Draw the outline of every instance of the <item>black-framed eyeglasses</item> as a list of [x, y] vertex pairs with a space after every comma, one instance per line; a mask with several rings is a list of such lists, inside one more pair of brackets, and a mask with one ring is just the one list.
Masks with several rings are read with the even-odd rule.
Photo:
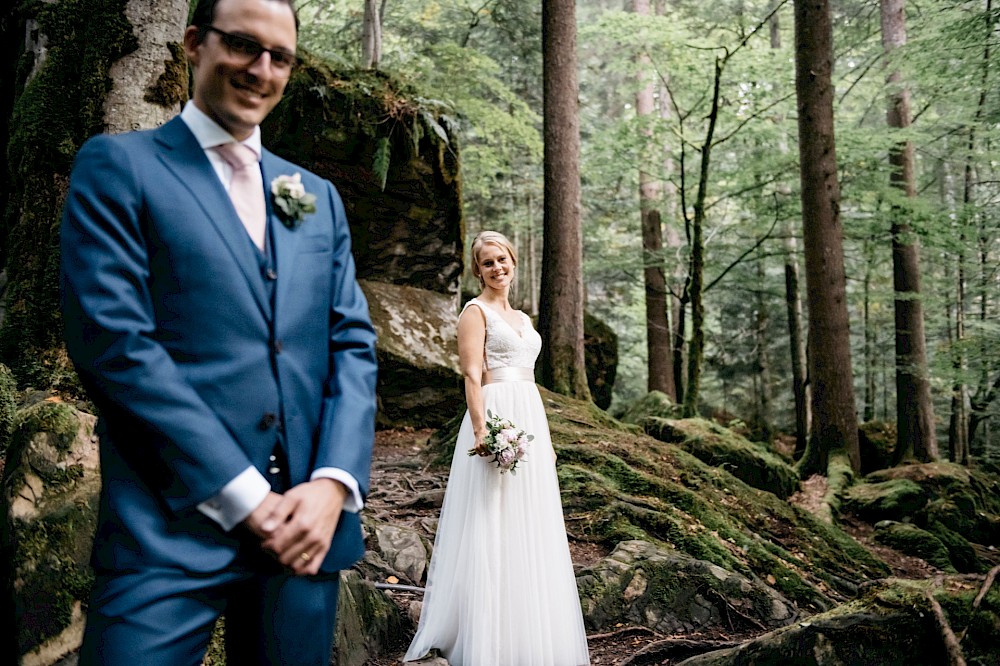
[[211, 25], [205, 25], [201, 27], [203, 32], [213, 32], [219, 35], [220, 39], [231, 54], [245, 59], [245, 64], [249, 65], [256, 61], [265, 51], [269, 54], [272, 67], [277, 71], [284, 73], [289, 72], [298, 62], [297, 55], [281, 50], [268, 49], [255, 40], [223, 31]]

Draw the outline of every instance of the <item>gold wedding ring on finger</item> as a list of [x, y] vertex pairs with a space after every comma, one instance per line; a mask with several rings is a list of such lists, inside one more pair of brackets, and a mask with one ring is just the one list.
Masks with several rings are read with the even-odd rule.
[[304, 561], [306, 562], [310, 561], [312, 556], [307, 552], [304, 552], [300, 554], [300, 558]]

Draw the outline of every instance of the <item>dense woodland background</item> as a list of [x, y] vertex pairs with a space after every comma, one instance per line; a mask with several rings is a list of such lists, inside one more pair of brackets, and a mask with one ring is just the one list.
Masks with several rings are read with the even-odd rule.
[[[428, 555], [462, 403], [453, 344], [458, 301], [478, 288], [461, 267], [461, 250], [481, 228], [504, 230], [521, 250], [514, 303], [536, 316], [545, 343], [537, 372], [553, 429], [564, 509], [594, 653], [620, 664], [647, 663], [672, 651], [706, 651], [751, 639], [774, 644], [781, 664], [833, 644], [845, 664], [863, 653], [931, 664], [962, 664], [962, 636], [970, 663], [995, 663], [997, 547], [1000, 542], [998, 283], [998, 167], [993, 144], [1000, 129], [996, 59], [999, 13], [990, 0], [749, 1], [615, 0], [301, 0], [302, 60], [283, 101], [262, 128], [269, 147], [334, 181], [345, 195], [358, 259], [380, 337], [380, 427], [369, 516], [369, 555], [354, 576], [341, 630], [388, 659], [412, 627], [413, 605], [374, 586], [384, 580], [421, 585], [425, 560], [399, 565], [414, 551]], [[191, 0], [62, 0], [18, 3], [0, 10], [0, 90], [0, 148], [8, 158], [0, 190], [0, 514], [10, 621], [20, 635], [12, 651], [61, 657], [74, 648], [90, 576], [86, 542], [99, 483], [92, 414], [63, 348], [58, 309], [58, 225], [72, 157], [89, 135], [159, 126], [188, 98], [188, 68], [179, 45]], [[706, 601], [701, 581], [690, 594], [669, 577], [657, 577], [641, 599], [631, 593], [652, 561], [681, 578], [693, 559], [754, 580], [820, 621], [797, 622], [798, 615], [747, 617], [729, 588]], [[584, 310], [614, 330], [584, 351]], [[707, 626], [686, 615], [696, 594], [715, 614]], [[616, 377], [609, 405], [589, 374], [603, 364], [601, 379]], [[872, 626], [841, 633], [844, 608]], [[757, 634], [792, 622], [800, 633]], [[622, 623], [648, 637], [640, 649]], [[734, 635], [731, 610], [748, 623]], [[679, 629], [650, 617], [677, 618]]]
[[[581, 201], [586, 308], [612, 325], [620, 339], [620, 364], [614, 391], [616, 401], [629, 401], [656, 387], [662, 353], [648, 354], [645, 269], [658, 269], [665, 280], [664, 319], [676, 335], [669, 335], [675, 398], [683, 402], [692, 340], [705, 336], [697, 406], [741, 418], [766, 439], [778, 431], [796, 433], [796, 346], [791, 331], [809, 332], [803, 236], [813, 210], [802, 211], [792, 2], [577, 1]], [[850, 346], [850, 363], [858, 420], [896, 422], [898, 401], [916, 402], [910, 383], [897, 393], [896, 305], [920, 304], [926, 340], [926, 369], [900, 361], [929, 384], [934, 429], [942, 457], [965, 458], [965, 443], [980, 461], [1000, 458], [994, 427], [1000, 363], [997, 341], [997, 161], [993, 151], [999, 124], [995, 58], [998, 13], [990, 0], [972, 2], [911, 1], [894, 3], [906, 20], [902, 28], [884, 24], [880, 2], [844, 0], [831, 3], [833, 104]], [[370, 65], [417, 84], [422, 93], [449, 107], [462, 136], [462, 175], [467, 234], [492, 226], [509, 234], [521, 249], [521, 275], [514, 299], [528, 311], [539, 312], [543, 244], [542, 7], [530, 0], [386, 0], [368, 3], [309, 0], [301, 4], [303, 45], [326, 58], [352, 65]], [[918, 290], [894, 288], [894, 245], [918, 250]], [[892, 157], [907, 140], [915, 156], [910, 192], [898, 182], [904, 169]], [[912, 123], [891, 122], [886, 109], [906, 90]], [[692, 279], [700, 270], [704, 313], [693, 330]], [[658, 214], [661, 247], [651, 243], [642, 222], [651, 209]], [[358, 37], [375, 15], [378, 48], [364, 48]], [[832, 351], [813, 347], [814, 356]]]

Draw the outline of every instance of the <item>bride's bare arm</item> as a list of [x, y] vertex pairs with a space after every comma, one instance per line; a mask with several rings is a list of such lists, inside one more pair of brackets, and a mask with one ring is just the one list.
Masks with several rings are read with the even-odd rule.
[[457, 336], [460, 366], [464, 378], [465, 396], [475, 436], [475, 448], [483, 456], [486, 452], [482, 439], [486, 433], [484, 406], [482, 392], [482, 382], [484, 351], [486, 331], [485, 316], [477, 305], [466, 309], [459, 319]]

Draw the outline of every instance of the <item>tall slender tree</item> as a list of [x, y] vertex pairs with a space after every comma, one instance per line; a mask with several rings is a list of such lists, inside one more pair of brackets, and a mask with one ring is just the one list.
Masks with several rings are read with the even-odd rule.
[[[919, 244], [906, 219], [908, 211], [902, 206], [893, 206], [891, 224], [895, 313], [897, 445], [894, 452], [894, 463], [912, 457], [923, 462], [935, 460], [938, 456], [929, 378], [927, 371], [925, 334], [920, 278]], [[888, 66], [886, 77], [888, 93], [887, 122], [890, 128], [905, 129], [911, 125], [910, 92], [893, 58], [896, 51], [906, 43], [905, 0], [881, 0], [881, 18], [882, 40]], [[916, 195], [914, 147], [912, 141], [903, 139], [892, 146], [889, 153], [890, 183], [908, 199], [913, 199]]]
[[[648, 391], [661, 391], [676, 401], [677, 395], [674, 382], [671, 332], [669, 322], [663, 247], [662, 218], [659, 206], [662, 195], [661, 181], [652, 172], [652, 165], [661, 161], [647, 158], [653, 154], [659, 155], [661, 151], [655, 149], [651, 121], [656, 111], [653, 82], [650, 77], [650, 58], [643, 50], [637, 57], [638, 90], [636, 96], [636, 109], [642, 140], [640, 146], [639, 189], [646, 313]], [[650, 0], [634, 0], [633, 10], [639, 16], [650, 16]]]
[[584, 359], [582, 240], [579, 161], [580, 149], [575, 4], [574, 0], [542, 0], [544, 188], [543, 221], [543, 257], [539, 321], [543, 345], [540, 361], [541, 383], [553, 391], [585, 399], [590, 398]]
[[799, 463], [799, 472], [804, 477], [813, 473], [826, 474], [831, 455], [845, 453], [854, 472], [861, 471], [856, 410], [854, 398], [842, 231], [840, 219], [840, 194], [835, 151], [832, 72], [833, 64], [833, 40], [829, 0], [812, 0], [794, 3], [796, 86], [798, 114], [801, 192], [809, 325], [809, 373], [812, 391], [813, 418], [810, 439]]
[[[789, 346], [792, 380], [792, 390], [795, 412], [795, 427], [796, 439], [794, 458], [799, 459], [805, 451], [811, 419], [811, 409], [807, 379], [807, 362], [805, 338], [803, 331], [803, 312], [801, 296], [799, 261], [796, 235], [790, 220], [783, 226], [786, 321], [789, 337]], [[781, 50], [780, 12], [774, 9], [769, 20], [771, 49], [776, 52]], [[778, 151], [784, 156], [790, 150], [783, 132], [779, 139]], [[783, 198], [788, 198], [791, 190], [787, 183], [778, 184], [778, 194]], [[784, 114], [778, 120], [784, 123]], [[780, 5], [782, 0], [777, 0], [776, 4]]]

